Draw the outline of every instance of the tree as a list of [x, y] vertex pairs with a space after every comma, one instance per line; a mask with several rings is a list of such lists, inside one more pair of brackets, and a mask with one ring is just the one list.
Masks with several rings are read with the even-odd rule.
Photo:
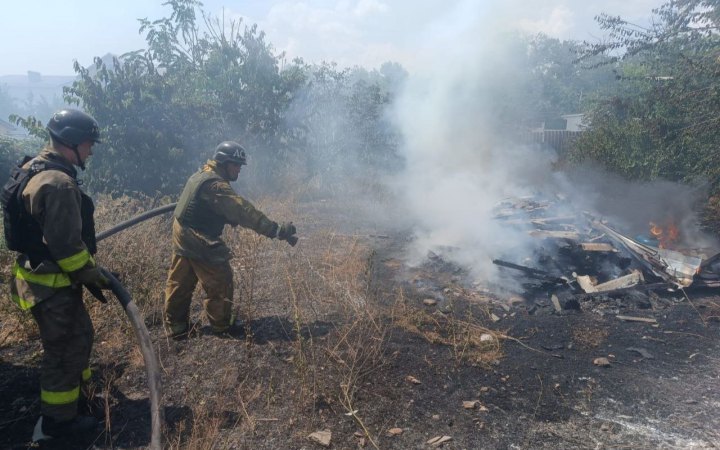
[[256, 26], [243, 26], [241, 22], [224, 22], [205, 14], [196, 0], [170, 0], [165, 3], [173, 9], [169, 17], [152, 21], [143, 19], [139, 30], [146, 35], [147, 49], [129, 52], [118, 58], [97, 58], [90, 68], [74, 65], [79, 78], [65, 93], [66, 100], [87, 110], [101, 124], [104, 143], [91, 160], [86, 180], [88, 187], [95, 192], [162, 194], [176, 194], [188, 177], [222, 140], [238, 140], [248, 148], [250, 164], [242, 180], [250, 186], [273, 187], [280, 183], [312, 178], [316, 170], [337, 180], [352, 172], [348, 160], [379, 166], [396, 148], [396, 134], [383, 112], [406, 74], [399, 65], [387, 64], [381, 72], [359, 69], [339, 69], [332, 63], [311, 68], [300, 59], [287, 64]]
[[[284, 158], [290, 146], [281, 129], [283, 111], [291, 100], [293, 91], [302, 81], [293, 70], [279, 71], [279, 58], [255, 26], [242, 28], [239, 22], [225, 24], [202, 13], [202, 29], [197, 22], [199, 2], [192, 0], [171, 0], [166, 3], [173, 8], [170, 17], [152, 21], [142, 19], [140, 31], [146, 34], [148, 49], [128, 53], [108, 64], [97, 57], [93, 68], [84, 68], [76, 64], [75, 69], [81, 78], [66, 90], [66, 99], [87, 109], [104, 128], [107, 145], [91, 162], [93, 169], [88, 175], [88, 184], [92, 190], [121, 192], [136, 191], [165, 194], [177, 192], [189, 174], [210, 155], [215, 145], [222, 140], [237, 139], [250, 147], [252, 156], [265, 163]], [[274, 164], [260, 164], [271, 169]]]
[[666, 3], [654, 11], [655, 19], [649, 28], [641, 28], [618, 17], [603, 15], [596, 18], [602, 27], [611, 33], [608, 42], [585, 45], [583, 59], [604, 55], [609, 58], [602, 63], [615, 66], [618, 80], [612, 94], [595, 103], [589, 115], [591, 128], [579, 141], [573, 159], [577, 161], [590, 158], [630, 178], [641, 179], [660, 178], [687, 181], [709, 178], [717, 190], [720, 171], [720, 156], [716, 150], [720, 137], [720, 87], [717, 82], [720, 65], [719, 11], [717, 2], [704, 0], [677, 0]]

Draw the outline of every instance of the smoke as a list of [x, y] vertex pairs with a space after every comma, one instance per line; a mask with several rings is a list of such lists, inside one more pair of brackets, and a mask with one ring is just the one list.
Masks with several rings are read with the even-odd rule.
[[519, 124], [513, 122], [526, 105], [525, 97], [535, 89], [529, 78], [529, 69], [524, 63], [527, 50], [515, 35], [506, 31], [507, 22], [501, 18], [511, 16], [480, 2], [462, 2], [432, 26], [421, 52], [424, 60], [410, 78], [395, 105], [395, 118], [401, 130], [406, 170], [397, 178], [395, 186], [406, 208], [407, 219], [413, 224], [414, 239], [408, 255], [411, 263], [419, 263], [427, 257], [429, 251], [442, 252], [443, 256], [469, 269], [473, 277], [491, 284], [499, 280], [499, 271], [491, 260], [511, 253], [520, 257], [531, 255], [538, 242], [524, 231], [512, 228], [495, 219], [495, 207], [506, 198], [542, 194], [553, 199], [558, 192], [572, 202], [563, 213], [581, 216], [583, 210], [616, 221], [629, 232], [638, 233], [647, 231], [650, 220], [664, 220], [670, 210], [690, 230], [697, 230], [691, 205], [698, 192], [690, 188], [662, 182], [641, 186], [632, 185], [600, 172], [586, 169], [569, 175], [553, 171], [554, 153], [512, 143], [510, 129]]
[[671, 224], [680, 231], [676, 247], [680, 249], [701, 249], [712, 252], [720, 248], [716, 238], [702, 231], [699, 224], [698, 205], [708, 196], [704, 185], [695, 186], [660, 180], [649, 182], [631, 182], [592, 165], [583, 165], [568, 172], [556, 175], [557, 189], [565, 193], [576, 211], [590, 211], [600, 219], [605, 220], [615, 228], [632, 238], [647, 237], [651, 223], [664, 228]]
[[425, 47], [426, 71], [409, 79], [394, 111], [404, 139], [403, 153], [407, 164], [406, 171], [399, 177], [397, 186], [414, 221], [415, 241], [410, 253], [411, 260], [418, 261], [436, 247], [453, 247], [452, 259], [470, 268], [476, 277], [493, 280], [497, 272], [491, 260], [508, 249], [532, 244], [527, 234], [507, 227], [493, 218], [493, 208], [505, 198], [532, 195], [551, 174], [554, 155], [511, 143], [506, 130], [515, 124], [505, 122], [514, 109], [523, 106], [522, 94], [527, 88], [527, 72], [522, 63], [526, 51], [513, 36], [502, 32], [494, 26], [497, 15], [472, 2], [464, 2], [433, 28], [446, 31]]

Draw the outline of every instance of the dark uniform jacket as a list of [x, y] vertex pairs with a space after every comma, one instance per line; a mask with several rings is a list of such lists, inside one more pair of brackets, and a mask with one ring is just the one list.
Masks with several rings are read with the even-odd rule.
[[[73, 285], [72, 273], [88, 266], [94, 266], [95, 262], [83, 238], [83, 221], [81, 211], [83, 203], [83, 195], [75, 178], [76, 171], [72, 164], [52, 148], [46, 148], [34, 160], [39, 161], [50, 161], [55, 164], [63, 166], [64, 171], [58, 170], [44, 170], [31, 178], [22, 194], [25, 209], [40, 226], [43, 242], [46, 246], [50, 256], [46, 256], [40, 260], [24, 254], [19, 255], [13, 268], [13, 278], [11, 286], [12, 299], [23, 309], [28, 309], [43, 300], [50, 297], [58, 290]], [[85, 223], [86, 233], [94, 234], [94, 224]], [[92, 210], [84, 214], [92, 220]]]

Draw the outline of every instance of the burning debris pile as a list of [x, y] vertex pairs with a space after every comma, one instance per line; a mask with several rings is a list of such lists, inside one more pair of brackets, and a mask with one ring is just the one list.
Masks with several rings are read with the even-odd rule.
[[515, 279], [519, 279], [526, 295], [554, 293], [563, 294], [561, 298], [574, 300], [600, 295], [609, 295], [631, 290], [643, 291], [684, 289], [690, 287], [720, 287], [720, 255], [711, 256], [715, 250], [701, 247], [697, 242], [692, 242], [672, 220], [650, 222], [646, 232], [629, 236], [621, 232], [612, 224], [587, 212], [567, 213], [570, 209], [563, 199], [552, 201], [523, 198], [504, 201], [496, 207], [494, 220], [523, 231], [536, 239], [530, 254], [524, 255], [518, 260], [517, 251], [492, 261]]

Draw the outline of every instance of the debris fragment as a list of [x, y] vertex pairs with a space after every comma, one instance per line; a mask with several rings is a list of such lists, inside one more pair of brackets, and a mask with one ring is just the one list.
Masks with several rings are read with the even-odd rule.
[[701, 258], [685, 255], [679, 252], [639, 243], [619, 233], [606, 225], [596, 221], [592, 226], [602, 231], [614, 242], [624, 247], [637, 261], [654, 274], [663, 279], [683, 287], [689, 287], [693, 282], [694, 276], [700, 268], [702, 262]]
[[576, 281], [577, 279], [578, 284], [585, 293], [594, 293], [598, 291], [595, 288], [595, 284], [592, 280], [590, 276], [586, 275], [580, 275], [576, 277]]
[[429, 444], [435, 447], [439, 447], [446, 442], [453, 440], [451, 436], [444, 435], [442, 436], [437, 436], [427, 441], [427, 444]]
[[601, 367], [609, 367], [611, 364], [608, 358], [602, 357], [598, 357], [600, 358], [596, 358], [593, 360], [593, 364], [594, 364]]
[[317, 431], [309, 435], [307, 438], [314, 442], [325, 447], [329, 447], [331, 442], [332, 434], [330, 430], [324, 430], [320, 431]]
[[480, 342], [493, 342], [495, 341], [495, 337], [491, 334], [487, 333], [483, 333], [480, 337]]
[[552, 296], [551, 294], [551, 300], [554, 307], [557, 312], [561, 312], [562, 310], [562, 306], [561, 308], [560, 302], [558, 298], [554, 293]]
[[621, 315], [617, 315], [616, 318], [627, 321], [640, 322], [655, 324], [658, 322], [653, 318], [649, 318], [632, 316]]
[[496, 265], [522, 271], [529, 277], [532, 278], [541, 280], [552, 283], [561, 284], [567, 284], [567, 280], [563, 278], [553, 276], [549, 272], [520, 265], [498, 259], [494, 259], [492, 262]]
[[635, 286], [639, 283], [644, 281], [644, 278], [641, 272], [635, 269], [633, 272], [629, 274], [604, 283], [600, 284], [594, 286], [596, 292], [602, 292]]
[[616, 248], [610, 244], [606, 243], [581, 243], [581, 247], [584, 251], [593, 252], [619, 252]]
[[575, 241], [579, 241], [580, 237], [579, 233], [575, 232], [567, 231], [561, 231], [539, 230], [534, 230], [529, 232], [530, 235], [537, 238], [565, 239]]
[[421, 381], [414, 377], [410, 375], [409, 375], [404, 379], [409, 382], [417, 385], [421, 384]]
[[402, 435], [400, 434], [402, 434], [404, 430], [401, 428], [396, 427], [388, 430], [388, 434], [392, 436]]
[[481, 404], [479, 400], [473, 400], [471, 401], [463, 401], [463, 408], [469, 410], [476, 409], [483, 412], [489, 411], [489, 409], [485, 406]]
[[427, 306], [433, 306], [437, 304], [437, 301], [433, 299], [429, 298], [423, 300], [423, 304]]

